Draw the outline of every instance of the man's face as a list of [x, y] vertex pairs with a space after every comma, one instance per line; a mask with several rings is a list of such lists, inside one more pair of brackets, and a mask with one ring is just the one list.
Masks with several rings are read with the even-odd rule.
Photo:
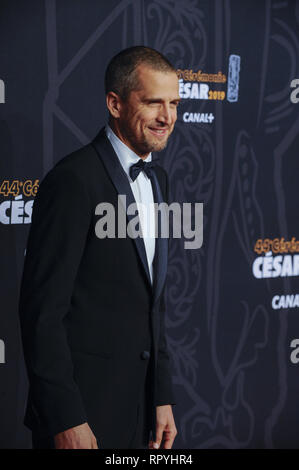
[[116, 123], [118, 133], [121, 140], [137, 154], [144, 159], [151, 151], [160, 151], [165, 148], [168, 139], [173, 130], [177, 117], [177, 107], [180, 100], [179, 91], [178, 79], [175, 72], [165, 72], [157, 71], [145, 65], [139, 65], [136, 70], [138, 78], [138, 89], [131, 92], [125, 101], [119, 100], [119, 116]]

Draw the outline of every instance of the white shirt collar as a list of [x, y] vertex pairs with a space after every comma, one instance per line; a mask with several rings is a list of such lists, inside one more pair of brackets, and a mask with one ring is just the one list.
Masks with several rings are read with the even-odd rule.
[[[132, 164], [136, 163], [141, 159], [138, 155], [119, 139], [108, 124], [107, 124], [105, 128], [106, 134], [112, 145], [126, 174], [129, 176], [129, 169]], [[143, 160], [146, 162], [150, 162], [152, 159], [152, 155], [151, 153]]]

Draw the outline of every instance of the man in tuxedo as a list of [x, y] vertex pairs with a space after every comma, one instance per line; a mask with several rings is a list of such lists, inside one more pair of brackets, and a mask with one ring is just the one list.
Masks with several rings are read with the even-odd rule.
[[[177, 433], [172, 410], [174, 402], [171, 380], [170, 360], [165, 333], [165, 284], [167, 264], [167, 239], [155, 235], [159, 218], [155, 217], [153, 203], [168, 202], [168, 181], [166, 172], [155, 162], [152, 153], [164, 149], [176, 122], [179, 99], [177, 72], [166, 58], [151, 48], [137, 46], [122, 51], [111, 60], [105, 74], [106, 101], [109, 114], [109, 123], [90, 144], [60, 160], [42, 181], [35, 201], [27, 247], [20, 297], [20, 318], [25, 360], [30, 384], [25, 423], [33, 431], [33, 448], [84, 449], [109, 448], [171, 448]], [[116, 237], [102, 236], [96, 229], [100, 215], [99, 204], [110, 203], [116, 210], [124, 212], [126, 223], [133, 219], [126, 209], [136, 201], [142, 237], [119, 236], [121, 217], [116, 218]], [[148, 208], [149, 224], [145, 224], [143, 207]], [[119, 202], [119, 195], [125, 196], [124, 207]]]

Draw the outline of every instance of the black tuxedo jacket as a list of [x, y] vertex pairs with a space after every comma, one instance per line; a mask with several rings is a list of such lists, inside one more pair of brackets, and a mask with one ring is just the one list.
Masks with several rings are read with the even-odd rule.
[[[135, 201], [128, 180], [110, 143], [103, 128], [92, 143], [64, 158], [48, 173], [42, 182], [35, 200], [22, 280], [19, 306], [23, 346], [30, 386], [25, 421], [25, 425], [43, 435], [53, 435], [87, 421], [96, 436], [105, 448], [105, 436], [115, 435], [115, 447], [136, 422], [136, 408], [144, 380], [147, 366], [150, 362], [151, 389], [150, 394], [151, 426], [155, 439], [155, 405], [174, 404], [171, 381], [170, 362], [166, 341], [164, 323], [165, 304], [164, 299], [165, 277], [158, 279], [154, 263], [155, 284], [151, 286], [143, 238], [119, 238], [112, 238], [97, 238], [94, 227], [99, 218], [94, 211], [99, 202], [110, 202], [116, 209], [118, 194], [126, 195], [127, 205]], [[156, 171], [163, 197], [167, 200], [168, 186], [166, 172], [158, 165]]]

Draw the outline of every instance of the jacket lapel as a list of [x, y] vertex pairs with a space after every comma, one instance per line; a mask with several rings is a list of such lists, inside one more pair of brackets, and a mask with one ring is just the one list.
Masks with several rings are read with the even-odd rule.
[[[156, 245], [154, 261], [153, 265], [154, 277], [154, 303], [158, 300], [162, 291], [166, 278], [167, 273], [168, 257], [168, 239], [163, 239], [157, 236], [156, 241]], [[162, 192], [163, 184], [160, 172], [156, 172], [156, 174], [161, 191], [164, 202], [166, 200]], [[154, 191], [154, 202], [160, 203], [156, 199]], [[155, 161], [159, 162], [159, 158], [155, 157]]]
[[[128, 179], [110, 142], [106, 135], [104, 128], [103, 127], [92, 143], [95, 148], [105, 167], [119, 195], [126, 195], [126, 204], [125, 211], [128, 223], [135, 216], [127, 214], [127, 206], [135, 202], [135, 201]], [[137, 237], [133, 239], [135, 244], [149, 283], [151, 288], [152, 286], [143, 238]]]

